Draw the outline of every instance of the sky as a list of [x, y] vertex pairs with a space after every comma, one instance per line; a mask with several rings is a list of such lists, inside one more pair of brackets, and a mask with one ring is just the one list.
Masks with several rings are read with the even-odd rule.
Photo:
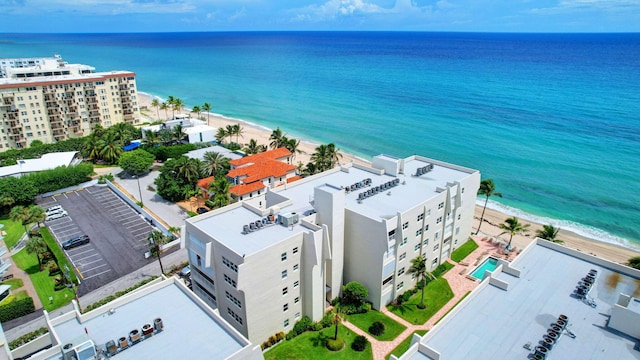
[[45, 33], [154, 32], [300, 30], [411, 31], [527, 32], [640, 32], [640, 0], [0, 0], [0, 33]]

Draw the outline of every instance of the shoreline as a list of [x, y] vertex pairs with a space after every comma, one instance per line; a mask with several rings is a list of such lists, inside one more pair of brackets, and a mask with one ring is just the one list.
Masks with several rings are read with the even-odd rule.
[[[563, 245], [619, 263], [626, 263], [631, 257], [640, 256], [640, 251], [634, 248], [595, 238], [564, 228], [560, 225], [561, 229], [557, 238], [565, 241]], [[527, 219], [536, 216], [523, 216], [519, 214], [509, 214], [513, 212], [521, 212], [516, 209], [510, 211], [501, 204], [496, 206], [490, 201], [485, 213], [485, 220], [481, 227], [481, 233], [489, 237], [495, 238], [502, 232], [498, 226], [507, 218], [515, 215], [524, 223], [531, 224], [529, 232], [525, 235], [516, 235], [513, 239], [513, 245], [521, 249], [535, 239], [535, 230], [542, 228], [541, 222]], [[241, 119], [229, 117], [211, 112], [207, 113], [201, 112], [200, 117], [208, 118], [208, 124], [217, 128], [235, 124], [243, 125], [243, 135], [239, 141], [246, 144], [250, 139], [254, 139], [260, 144], [268, 146], [270, 133], [273, 129]], [[140, 108], [147, 108], [145, 113], [141, 110], [142, 118], [151, 122], [155, 121], [156, 109], [151, 106], [152, 99], [164, 100], [160, 97], [144, 92], [138, 92], [138, 104]], [[311, 155], [319, 144], [309, 139], [302, 137], [294, 137], [300, 140], [299, 150], [303, 152], [294, 154], [294, 164], [309, 162]], [[369, 167], [370, 161], [362, 157], [340, 150], [342, 157], [339, 162], [344, 163], [352, 162]], [[475, 219], [472, 228], [475, 233], [483, 206], [476, 203], [475, 210]], [[189, 109], [184, 108], [179, 113], [190, 115]], [[159, 110], [160, 119], [166, 118], [163, 110]], [[504, 235], [499, 237], [506, 243], [509, 237]], [[168, 110], [167, 115], [172, 116], [173, 112]], [[288, 135], [282, 128], [284, 135]], [[554, 222], [554, 226], [559, 227]]]

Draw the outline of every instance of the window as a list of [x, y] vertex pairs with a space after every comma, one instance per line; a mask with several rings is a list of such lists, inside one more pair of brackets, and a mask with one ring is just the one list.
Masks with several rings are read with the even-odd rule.
[[435, 258], [432, 262], [432, 267], [437, 265], [438, 261], [438, 258]]
[[392, 275], [387, 278], [383, 280], [382, 284], [383, 286], [392, 281], [393, 277], [393, 275]]
[[461, 218], [461, 214], [458, 214], [457, 216], [457, 220], [460, 220]]
[[438, 208], [439, 209], [443, 209], [444, 207], [444, 202], [440, 202], [442, 203], [439, 203]]
[[395, 239], [395, 236], [396, 230], [394, 229], [388, 232], [388, 240], [390, 241]]
[[429, 225], [427, 224], [424, 229], [426, 231], [430, 230], [429, 229]]
[[294, 264], [293, 267], [293, 271], [297, 271], [299, 268], [299, 264]]
[[297, 288], [299, 285], [299, 281], [295, 281], [293, 286], [295, 287], [293, 288]]
[[238, 272], [238, 268], [237, 265], [232, 262], [223, 256], [222, 259], [223, 264], [227, 267], [233, 271], [237, 273]]
[[404, 266], [403, 269], [402, 267], [399, 271], [398, 269], [398, 273], [397, 276], [400, 276], [404, 274], [405, 270]]
[[416, 277], [416, 274], [414, 273], [411, 274], [411, 278], [413, 281]]
[[282, 289], [282, 294], [283, 296], [288, 294], [288, 287], [286, 287]]
[[409, 223], [408, 222], [405, 222], [404, 224], [403, 222], [402, 229], [405, 230], [409, 227]]
[[464, 186], [461, 190], [461, 193], [464, 193], [465, 189]]
[[458, 235], [460, 231], [460, 227], [456, 227], [455, 234]]
[[414, 247], [414, 251], [419, 251], [420, 249], [420, 243], [416, 244]]
[[295, 319], [299, 319], [301, 317], [301, 313], [299, 312], [298, 311], [295, 315]]
[[422, 233], [422, 229], [418, 229], [416, 232], [416, 237], [420, 236]]
[[236, 298], [227, 291], [225, 291], [226, 298], [240, 308], [242, 308], [242, 303]]
[[243, 323], [243, 321], [241, 317], [234, 312], [229, 308], [227, 308], [229, 316], [230, 315], [236, 321], [240, 324], [242, 325]]
[[300, 300], [299, 296], [298, 298], [297, 296], [294, 300], [294, 303], [298, 303]]
[[197, 264], [198, 266], [202, 266], [202, 264], [200, 255], [196, 255]]
[[442, 216], [441, 216], [437, 218], [436, 223], [438, 224], [442, 222]]
[[407, 241], [407, 237], [404, 237], [400, 244], [400, 246], [406, 245]]
[[404, 260], [406, 257], [406, 253], [407, 252], [403, 253], [399, 256], [399, 261]]
[[287, 259], [287, 253], [285, 252], [281, 254], [281, 261], [286, 261]]
[[430, 240], [426, 239], [423, 241], [423, 246], [427, 246], [428, 245], [428, 241]]
[[284, 327], [288, 327], [289, 325], [289, 319], [285, 319], [283, 325], [284, 323]]
[[403, 288], [404, 284], [402, 281], [401, 283], [400, 283], [396, 286], [396, 290], [399, 290]]
[[289, 311], [288, 310], [288, 303], [287, 303], [283, 305], [283, 312]]
[[231, 278], [225, 274], [224, 275], [224, 281], [228, 284], [234, 288], [238, 287], [236, 281]]
[[294, 247], [292, 251], [293, 255], [294, 254], [298, 253], [298, 247]]
[[417, 218], [417, 221], [422, 221], [424, 218], [424, 214], [419, 214]]
[[285, 279], [287, 276], [287, 270], [283, 270], [281, 274], [282, 279]]
[[434, 237], [435, 239], [439, 239], [440, 235], [440, 232], [439, 231], [435, 233]]
[[438, 250], [439, 248], [439, 244], [435, 244], [433, 248], [433, 250], [434, 252]]

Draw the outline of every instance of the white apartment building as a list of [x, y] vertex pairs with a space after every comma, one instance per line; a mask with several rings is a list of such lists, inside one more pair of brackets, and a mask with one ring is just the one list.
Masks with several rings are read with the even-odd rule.
[[[76, 64], [67, 64], [58, 58], [43, 58], [35, 60], [23, 59], [23, 63], [16, 65], [17, 59], [1, 59], [4, 77], [0, 77], [0, 150], [26, 148], [34, 140], [50, 143], [75, 137], [87, 136], [98, 123], [105, 128], [122, 122], [134, 124], [141, 122], [137, 101], [137, 93], [135, 73], [127, 71], [94, 72], [91, 66]], [[25, 67], [33, 62], [37, 64]]]
[[221, 315], [241, 333], [254, 342], [261, 342], [279, 331], [289, 332], [297, 320], [305, 315], [316, 321], [322, 318], [328, 300], [340, 296], [341, 286], [350, 281], [357, 281], [367, 286], [373, 307], [379, 309], [413, 286], [417, 280], [407, 273], [413, 258], [423, 256], [428, 262], [428, 270], [432, 270], [469, 238], [480, 176], [478, 171], [418, 156], [403, 159], [382, 155], [374, 158], [371, 167], [348, 164], [268, 191], [262, 195], [187, 220], [183, 237], [191, 261], [193, 289], [206, 302], [219, 309]]

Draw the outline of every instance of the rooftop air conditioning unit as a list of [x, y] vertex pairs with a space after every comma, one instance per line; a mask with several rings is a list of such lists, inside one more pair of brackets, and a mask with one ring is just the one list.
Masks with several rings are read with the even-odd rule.
[[293, 212], [290, 213], [282, 214], [278, 215], [278, 222], [284, 226], [291, 226], [299, 222], [299, 217], [297, 213]]

